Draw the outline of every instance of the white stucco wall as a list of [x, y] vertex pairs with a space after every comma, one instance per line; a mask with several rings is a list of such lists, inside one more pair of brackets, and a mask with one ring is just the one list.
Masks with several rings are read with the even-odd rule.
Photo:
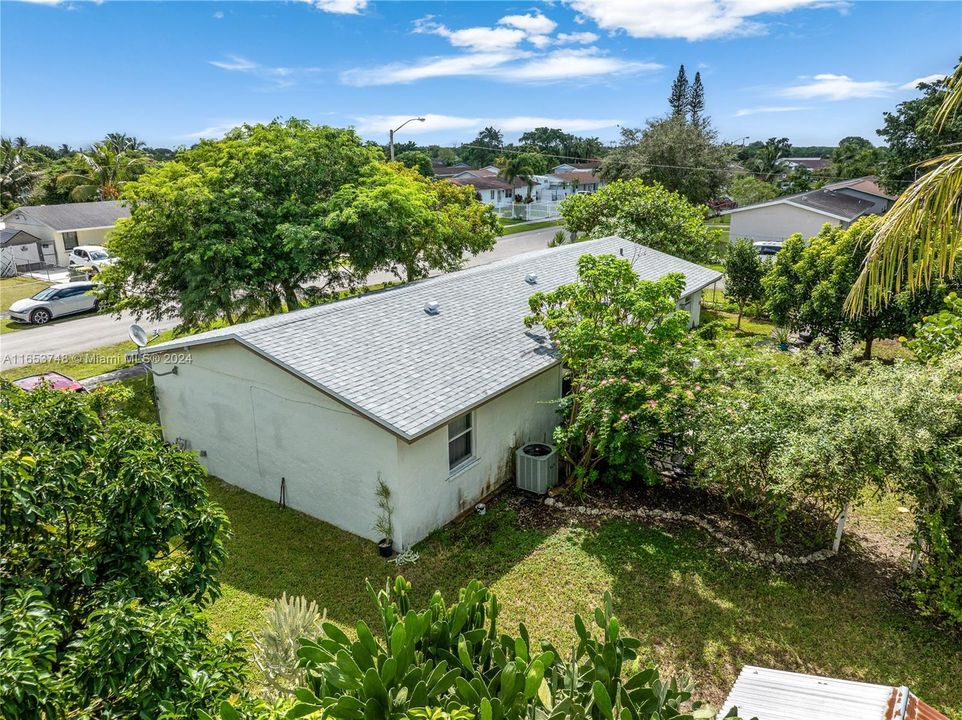
[[[68, 261], [69, 251], [65, 248], [63, 240], [63, 233], [40, 223], [33, 221], [27, 217], [23, 216], [19, 218], [12, 217], [5, 222], [7, 228], [22, 230], [31, 234], [41, 240], [46, 247], [42, 247], [45, 262], [66, 268]], [[105, 245], [108, 233], [114, 228], [108, 228], [77, 230], [77, 245]]]
[[748, 238], [759, 241], [778, 241], [783, 240], [798, 232], [807, 238], [816, 235], [826, 223], [838, 226], [840, 222], [827, 216], [785, 204], [779, 204], [731, 213], [730, 218], [730, 238], [733, 242], [739, 238]]
[[560, 366], [553, 367], [474, 409], [474, 462], [453, 476], [449, 474], [447, 425], [410, 444], [235, 342], [190, 348], [190, 361], [169, 357], [167, 362], [154, 361], [156, 372], [167, 372], [176, 361], [179, 374], [154, 377], [163, 435], [170, 442], [186, 439], [211, 474], [272, 501], [278, 500], [281, 476], [286, 479], [287, 505], [373, 541], [379, 539], [372, 528], [376, 516], [375, 489], [379, 475], [392, 491], [396, 547], [405, 549], [449, 521], [500, 484], [513, 478], [513, 449], [527, 441], [549, 441], [557, 420], [555, 400], [560, 396]]
[[531, 441], [550, 442], [553, 429], [558, 423], [556, 399], [561, 395], [561, 368], [557, 365], [474, 409], [473, 462], [451, 476], [448, 467], [448, 434], [446, 425], [410, 444], [398, 440], [398, 486], [401, 492], [395, 492], [395, 521], [397, 540], [406, 547], [418, 541], [476, 504], [477, 500], [514, 477], [514, 449]]
[[[192, 450], [207, 452], [200, 459], [210, 473], [225, 481], [273, 501], [278, 501], [281, 477], [285, 477], [288, 505], [362, 537], [378, 540], [372, 526], [376, 517], [375, 490], [379, 474], [397, 494], [397, 445], [395, 436], [235, 342], [191, 348], [189, 362], [178, 362], [178, 374], [154, 377], [165, 440], [188, 439]], [[159, 373], [170, 369], [170, 364], [154, 363]]]

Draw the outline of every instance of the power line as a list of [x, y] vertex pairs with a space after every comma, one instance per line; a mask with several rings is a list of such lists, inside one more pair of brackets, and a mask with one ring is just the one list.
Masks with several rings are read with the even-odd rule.
[[[667, 169], [687, 170], [701, 172], [730, 172], [736, 174], [755, 175], [760, 174], [744, 168], [727, 168], [661, 164], [649, 163], [636, 163], [641, 167]], [[487, 150], [500, 153], [531, 154], [532, 150], [509, 148], [492, 148], [484, 145], [462, 144], [458, 148], [467, 148]], [[546, 157], [562, 160], [572, 160], [583, 163], [591, 161], [582, 157], [564, 155], [552, 153], [543, 153], [539, 149], [538, 153]], [[828, 180], [841, 181], [857, 179], [848, 177], [813, 175], [813, 180]], [[913, 181], [905, 180], [903, 181], [892, 181], [900, 184], [910, 185]], [[792, 157], [779, 158], [785, 160], [792, 160]]]

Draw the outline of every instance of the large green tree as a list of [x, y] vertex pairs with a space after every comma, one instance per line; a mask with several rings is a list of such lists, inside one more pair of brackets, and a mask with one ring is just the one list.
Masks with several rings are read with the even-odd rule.
[[491, 207], [476, 201], [473, 188], [442, 181], [434, 182], [399, 164], [374, 164], [365, 169], [361, 177], [338, 190], [327, 204], [325, 216], [318, 227], [324, 233], [341, 239], [349, 254], [351, 264], [356, 274], [362, 277], [375, 270], [389, 271], [408, 281], [426, 277], [433, 268], [448, 271], [462, 268], [465, 253], [476, 254], [492, 248], [500, 228], [499, 220]]
[[685, 116], [672, 116], [665, 119], [651, 120], [644, 129], [623, 128], [621, 144], [607, 155], [601, 164], [599, 174], [607, 180], [640, 178], [650, 183], [658, 182], [668, 189], [679, 192], [692, 202], [700, 204], [716, 198], [730, 176], [730, 165], [734, 152], [729, 146], [720, 144], [707, 116], [698, 125], [690, 123]]
[[42, 173], [33, 169], [23, 149], [8, 138], [1, 138], [0, 143], [0, 213], [6, 213], [24, 202], [31, 192]]
[[847, 230], [825, 224], [820, 233], [807, 241], [797, 234], [786, 240], [763, 281], [766, 291], [766, 304], [772, 318], [777, 324], [796, 329], [808, 329], [815, 334], [827, 336], [837, 347], [841, 342], [843, 333], [850, 332], [865, 342], [864, 358], [871, 357], [873, 340], [911, 334], [913, 325], [924, 313], [936, 308], [947, 290], [942, 286], [914, 295], [903, 293], [893, 295], [885, 305], [854, 318], [845, 313], [845, 302], [858, 276], [869, 245], [879, 222], [878, 218], [862, 218]]
[[567, 229], [594, 238], [617, 235], [664, 252], [698, 262], [710, 259], [715, 249], [715, 237], [705, 224], [706, 208], [691, 204], [680, 193], [672, 192], [657, 184], [650, 185], [639, 179], [625, 181], [617, 180], [603, 187], [597, 193], [568, 195], [559, 206]]
[[414, 168], [422, 175], [426, 177], [432, 177], [434, 173], [431, 157], [425, 152], [418, 149], [413, 151], [408, 151], [397, 154], [397, 161], [410, 168]]
[[126, 718], [193, 717], [200, 709], [213, 707], [243, 688], [245, 662], [234, 640], [212, 641], [201, 612], [219, 593], [217, 574], [225, 559], [226, 516], [208, 497], [205, 472], [193, 455], [164, 443], [155, 428], [121, 416], [116, 393], [76, 394], [42, 388], [29, 393], [0, 380], [0, 554], [3, 558], [2, 608], [0, 612], [0, 715], [7, 718]]
[[230, 323], [254, 313], [297, 307], [303, 286], [312, 280], [333, 284], [347, 248], [343, 240], [324, 229], [328, 200], [342, 185], [356, 180], [361, 168], [384, 157], [378, 148], [365, 145], [353, 131], [313, 125], [300, 119], [235, 128], [221, 140], [207, 141], [180, 153], [176, 160], [156, 166], [126, 188], [124, 198], [131, 207], [131, 218], [120, 221], [108, 240], [119, 261], [102, 275], [105, 286], [102, 307], [115, 311], [126, 309], [155, 318], [179, 315], [185, 328], [224, 318]]
[[864, 138], [856, 136], [851, 136], [842, 139], [832, 154], [831, 175], [837, 179], [843, 179], [867, 176], [877, 174], [880, 166], [884, 161], [885, 153], [884, 149], [875, 147], [871, 142]]
[[119, 198], [126, 184], [140, 176], [152, 161], [139, 147], [139, 141], [122, 134], [115, 133], [84, 151], [79, 152], [75, 157], [72, 168], [57, 178], [58, 185], [69, 190], [71, 200], [76, 202], [102, 200], [113, 200]]
[[737, 176], [729, 182], [727, 189], [730, 196], [739, 206], [749, 205], [774, 199], [779, 196], [779, 190], [774, 184], [760, 180], [752, 175], [745, 174]]
[[761, 180], [770, 181], [784, 170], [781, 162], [791, 151], [791, 144], [787, 138], [777, 138], [771, 137], [753, 154], [748, 166]]
[[725, 272], [725, 297], [736, 303], [738, 307], [738, 314], [736, 324], [736, 329], [740, 329], [740, 324], [746, 305], [762, 300], [764, 296], [762, 281], [766, 269], [765, 264], [751, 241], [741, 237], [728, 250]]
[[499, 169], [499, 176], [514, 187], [515, 180], [520, 180], [527, 185], [526, 201], [531, 202], [531, 193], [533, 188], [535, 175], [547, 172], [548, 160], [538, 152], [522, 152], [509, 154], [499, 157], [496, 162]]
[[482, 167], [493, 163], [500, 154], [504, 147], [503, 135], [501, 131], [492, 126], [487, 126], [469, 143], [460, 147], [459, 152], [461, 159], [465, 162], [475, 167]]

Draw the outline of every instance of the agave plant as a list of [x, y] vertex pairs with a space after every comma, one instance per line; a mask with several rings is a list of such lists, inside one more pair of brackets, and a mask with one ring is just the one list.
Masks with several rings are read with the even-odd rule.
[[300, 638], [316, 635], [326, 617], [326, 612], [320, 613], [316, 603], [303, 597], [287, 597], [285, 593], [274, 601], [267, 615], [264, 627], [258, 632], [253, 634], [253, 661], [263, 677], [271, 700], [290, 695], [305, 681], [305, 672], [299, 665], [298, 651]]

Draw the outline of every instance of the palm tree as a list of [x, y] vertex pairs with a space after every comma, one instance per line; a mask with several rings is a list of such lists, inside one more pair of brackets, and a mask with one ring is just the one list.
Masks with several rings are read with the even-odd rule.
[[478, 138], [481, 142], [489, 147], [501, 149], [503, 146], [503, 136], [500, 130], [492, 126], [486, 126], [479, 134]]
[[527, 185], [527, 193], [526, 202], [531, 202], [531, 194], [534, 182], [533, 177], [536, 173], [529, 163], [527, 158], [524, 154], [507, 157], [501, 156], [496, 162], [500, 169], [498, 175], [502, 179], [509, 183], [513, 188], [516, 180], [520, 180]]
[[753, 171], [763, 180], [769, 181], [781, 171], [780, 160], [787, 155], [791, 147], [789, 140], [785, 138], [773, 138], [768, 139], [751, 163]]
[[36, 180], [42, 173], [38, 171], [30, 170], [18, 146], [8, 138], [3, 138], [0, 142], [0, 208], [2, 212], [6, 212], [16, 206], [29, 194]]
[[129, 146], [119, 148], [109, 136], [107, 140], [93, 145], [88, 151], [76, 153], [78, 169], [61, 175], [56, 179], [59, 185], [72, 188], [69, 197], [75, 202], [118, 199], [125, 183], [136, 178], [147, 166], [149, 159], [141, 152]]
[[[868, 250], [861, 272], [846, 301], [847, 312], [855, 316], [884, 304], [891, 295], [905, 289], [913, 292], [929, 285], [934, 278], [952, 275], [957, 257], [962, 249], [962, 150], [956, 150], [921, 163], [920, 168], [931, 169], [909, 186], [880, 220]], [[962, 62], [948, 82], [948, 92], [933, 121], [939, 130], [962, 108]]]

